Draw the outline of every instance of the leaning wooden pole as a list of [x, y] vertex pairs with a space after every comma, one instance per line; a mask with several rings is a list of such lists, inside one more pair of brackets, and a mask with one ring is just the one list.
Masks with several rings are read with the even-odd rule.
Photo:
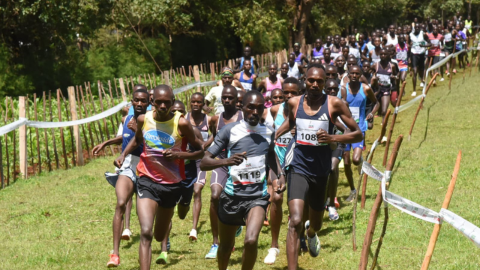
[[386, 166], [387, 159], [388, 155], [389, 147], [394, 128], [399, 107], [400, 107], [401, 101], [404, 91], [406, 85], [406, 81], [404, 81], [400, 90], [399, 96], [396, 103], [396, 107], [392, 116], [392, 120], [391, 124], [389, 128], [388, 136], [387, 137], [387, 141], [385, 146], [385, 150], [383, 160], [383, 166]]
[[[361, 203], [361, 209], [364, 209], [365, 207], [366, 195], [366, 189], [368, 176], [367, 174], [363, 174], [362, 192]], [[389, 109], [386, 114], [384, 119], [382, 123], [382, 126], [381, 133], [377, 141], [380, 142], [383, 137], [386, 133], [386, 130], [389, 117], [391, 113], [391, 110]], [[370, 157], [368, 158], [368, 162], [371, 163], [373, 159], [373, 153], [374, 152], [370, 153]]]
[[414, 116], [414, 117], [409, 133], [408, 140], [410, 141], [414, 126], [420, 110], [423, 106], [424, 101], [427, 94], [432, 84], [435, 79], [439, 74], [437, 72], [430, 81], [428, 85], [427, 86], [425, 93], [425, 96], [423, 96], [420, 102], [416, 112]]
[[[391, 113], [391, 109], [388, 109], [382, 124], [382, 127], [380, 135], [375, 141], [370, 150], [367, 156], [367, 160], [371, 165], [373, 158], [376, 147], [385, 134], [388, 120]], [[355, 196], [353, 206], [353, 211], [352, 230], [352, 234], [353, 250], [355, 251], [357, 250], [356, 241], [356, 222], [357, 212], [358, 196], [358, 192]], [[359, 189], [362, 184], [362, 178], [364, 183], [362, 187], [362, 202], [363, 204], [362, 209], [364, 208], [365, 200], [366, 186], [367, 176], [362, 169], [357, 186]]]
[[[435, 224], [430, 240], [424, 260], [422, 264], [421, 270], [427, 270], [429, 266], [435, 247], [441, 228], [441, 224]], [[460, 150], [457, 156], [456, 162], [452, 176], [443, 204], [441, 208], [448, 209], [455, 186], [456, 180], [459, 172], [462, 152]]]
[[[376, 218], [377, 220], [379, 210], [383, 200], [381, 183], [378, 192], [370, 214], [369, 221], [362, 248], [361, 259], [360, 258], [359, 270], [366, 270], [368, 263], [368, 259], [373, 237], [375, 231], [376, 223]], [[395, 142], [391, 155], [391, 159], [390, 159], [388, 164], [387, 171], [391, 171], [392, 170], [401, 144], [403, 139], [403, 135], [400, 135]]]

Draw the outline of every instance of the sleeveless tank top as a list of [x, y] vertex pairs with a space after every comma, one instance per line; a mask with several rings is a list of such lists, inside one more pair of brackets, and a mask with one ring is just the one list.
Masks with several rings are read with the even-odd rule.
[[412, 43], [411, 52], [413, 54], [424, 54], [425, 52], [425, 48], [420, 46], [421, 45], [425, 45], [424, 35], [422, 31], [420, 31], [418, 35], [415, 35], [414, 32], [410, 33], [410, 35], [409, 36]]
[[185, 139], [180, 136], [178, 132], [178, 125], [179, 119], [184, 116], [179, 112], [175, 112], [174, 117], [168, 121], [162, 122], [156, 121], [153, 116], [153, 111], [145, 113], [145, 120], [142, 128], [144, 140], [144, 150], [140, 156], [140, 160], [137, 167], [137, 173], [140, 177], [145, 176], [158, 183], [165, 184], [175, 184], [185, 179], [184, 159], [169, 160], [163, 157], [163, 151], [170, 149], [173, 151], [180, 151], [185, 152], [187, 144]]
[[[253, 79], [251, 76], [249, 80], [245, 80], [243, 76], [244, 76], [244, 72], [243, 71], [240, 73], [240, 77], [239, 80], [242, 85], [246, 91], [248, 91], [252, 90]], [[253, 77], [253, 72], [252, 75]]]
[[436, 37], [435, 37], [433, 33], [428, 33], [427, 35], [429, 39], [431, 46], [428, 51], [428, 56], [439, 56], [441, 48], [440, 47], [440, 41], [443, 37], [442, 35], [438, 33]]
[[301, 65], [302, 61], [302, 56], [304, 55], [300, 52], [298, 56], [295, 58], [295, 62], [300, 65]]
[[396, 34], [393, 39], [390, 34], [385, 35], [387, 36], [387, 40], [386, 45], [391, 45], [396, 46], [398, 43], [398, 39]]
[[407, 44], [405, 44], [403, 49], [401, 48], [399, 44], [397, 44], [396, 47], [396, 59], [398, 63], [398, 65], [400, 69], [404, 68], [408, 68], [408, 48]]
[[379, 55], [376, 54], [375, 47], [372, 51], [372, 63], [376, 63], [380, 61], [381, 60]]
[[322, 58], [323, 56], [324, 47], [321, 47], [319, 51], [318, 52], [316, 48], [313, 48], [313, 58], [318, 59], [318, 58]]
[[264, 124], [265, 125], [273, 129], [274, 121], [274, 120], [271, 113], [271, 106], [270, 108], [266, 108], [267, 112], [267, 114]]
[[349, 105], [349, 108], [353, 118], [357, 124], [358, 124], [361, 131], [364, 132], [367, 130], [365, 115], [366, 100], [367, 100], [366, 96], [364, 92], [363, 85], [364, 84], [360, 83], [360, 89], [359, 89], [357, 94], [353, 95], [350, 91], [350, 86], [349, 82], [346, 86], [347, 94], [346, 100]]
[[[276, 153], [279, 160], [280, 164], [283, 164], [284, 162], [285, 155], [287, 148], [293, 137], [290, 131], [288, 131], [288, 132], [281, 136], [276, 140], [274, 149]], [[284, 122], [285, 120], [284, 113], [286, 102], [283, 102], [279, 107], [276, 117], [274, 121], [275, 128], [275, 132], [277, 132], [280, 127]]]
[[390, 91], [392, 88], [391, 78], [390, 77], [392, 73], [392, 69], [391, 64], [389, 61], [387, 68], [385, 70], [379, 62], [377, 65], [376, 73], [377, 71], [378, 82], [380, 90], [386, 91]]
[[[207, 141], [208, 137], [209, 137], [208, 130], [208, 119], [206, 114], [205, 114], [203, 122], [199, 125], [198, 126], [192, 125], [192, 126], [196, 128], [201, 132], [204, 142]], [[186, 118], [190, 123], [190, 121], [191, 114], [187, 113]]]
[[[218, 134], [219, 131], [226, 125], [227, 125], [224, 120], [224, 112], [222, 112], [219, 116], [218, 118], [217, 125], [216, 133]], [[237, 111], [237, 118], [236, 122], [238, 122], [241, 120], [243, 120], [243, 112], [241, 111]], [[227, 156], [225, 151], [223, 151], [216, 157], [223, 159]]]
[[298, 64], [295, 62], [293, 67], [290, 66], [290, 64], [288, 64], [289, 69], [288, 74], [287, 72], [288, 77], [293, 77], [297, 79], [301, 78], [300, 77], [300, 72], [298, 68]]
[[[250, 59], [251, 63], [251, 68], [250, 70], [251, 74], [254, 74], [254, 65], [253, 61], [254, 61], [253, 55]], [[241, 57], [240, 70], [243, 66], [244, 60], [245, 60], [243, 56]]]
[[285, 158], [284, 167], [289, 167], [296, 173], [303, 174], [312, 177], [326, 177], [330, 173], [331, 167], [331, 156], [332, 152], [328, 144], [318, 144], [316, 133], [319, 129], [324, 129], [329, 134], [333, 134], [334, 123], [332, 121], [329, 110], [328, 105], [329, 96], [325, 95], [325, 100], [318, 112], [311, 116], [306, 114], [303, 107], [305, 95], [302, 95], [299, 101], [298, 107], [295, 114], [296, 120], [295, 135], [289, 144]]
[[[122, 141], [122, 150], [123, 152], [130, 141], [132, 139], [135, 137], [135, 132], [128, 128], [128, 124], [134, 116], [135, 115], [128, 115], [125, 119], [125, 120], [123, 124]], [[143, 144], [141, 144], [133, 151], [129, 154], [139, 157], [141, 154], [143, 150]]]
[[[266, 77], [266, 92], [264, 93], [263, 94], [264, 97], [271, 97], [271, 91], [278, 88], [278, 89], [282, 89], [282, 85], [280, 80], [281, 78], [279, 74], [277, 74], [277, 80], [275, 84], [274, 84], [270, 81], [269, 77]], [[271, 101], [266, 101], [264, 105], [267, 108], [271, 107], [272, 105]]]

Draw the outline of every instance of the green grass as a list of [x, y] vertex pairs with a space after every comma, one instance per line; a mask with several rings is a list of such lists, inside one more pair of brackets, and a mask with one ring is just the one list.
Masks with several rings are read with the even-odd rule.
[[[0, 269], [104, 269], [112, 246], [111, 224], [116, 200], [114, 190], [104, 179], [103, 172], [113, 170], [112, 157], [97, 159], [84, 167], [66, 171], [60, 170], [16, 182], [0, 192], [1, 256]], [[455, 162], [458, 151], [462, 149], [463, 157], [455, 191], [449, 209], [475, 224], [480, 225], [479, 209], [480, 205], [478, 180], [480, 173], [478, 163], [480, 144], [480, 135], [477, 131], [478, 84], [480, 80], [478, 73], [474, 71], [472, 77], [467, 76], [462, 84], [462, 74], [456, 75], [450, 92], [445, 81], [430, 91], [423, 110], [419, 114], [411, 141], [407, 137], [416, 106], [399, 114], [394, 136], [405, 135], [394, 171], [391, 191], [436, 211], [440, 210]], [[358, 267], [363, 239], [366, 230], [369, 214], [379, 184], [369, 178], [366, 209], [358, 211], [357, 239], [358, 251], [352, 252], [351, 228], [352, 206], [343, 202], [349, 192], [345, 177], [341, 172], [339, 199], [342, 206], [339, 210], [340, 220], [332, 223], [326, 216], [320, 236], [322, 243], [322, 252], [318, 258], [312, 258], [307, 254], [300, 257], [299, 262], [301, 269], [353, 269]], [[387, 232], [378, 262], [380, 269], [420, 269], [429, 240], [433, 225], [412, 217], [392, 208]], [[212, 241], [208, 218], [209, 188], [203, 190], [203, 206], [197, 243], [189, 243], [187, 236], [191, 228], [191, 212], [184, 221], [174, 217], [171, 237], [172, 249], [169, 256], [171, 264], [166, 267], [152, 264], [152, 269], [216, 269], [216, 260], [204, 260]], [[446, 223], [442, 228], [429, 269], [480, 269], [480, 252], [470, 241]], [[263, 227], [259, 241], [259, 251], [255, 269], [286, 269], [285, 243], [288, 211], [285, 203], [283, 224], [280, 239], [281, 254], [274, 267], [262, 264], [270, 243], [270, 231], [268, 227]], [[137, 214], [132, 210], [132, 221], [133, 241], [121, 243], [121, 269], [137, 269], [139, 230]], [[240, 269], [243, 235], [238, 240], [231, 258], [229, 270]], [[367, 134], [367, 143], [369, 147], [374, 137], [378, 136], [380, 118], [375, 118], [375, 129]], [[373, 163], [377, 168], [381, 168], [384, 147], [380, 146]], [[375, 249], [383, 219], [381, 214], [371, 248]], [[153, 257], [159, 256], [160, 244], [153, 242]], [[405, 101], [410, 99], [411, 81], [409, 77]]]

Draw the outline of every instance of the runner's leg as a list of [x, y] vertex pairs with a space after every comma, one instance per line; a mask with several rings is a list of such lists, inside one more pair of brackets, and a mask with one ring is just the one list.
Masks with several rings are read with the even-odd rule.
[[218, 184], [215, 184], [211, 185], [211, 190], [210, 211], [210, 219], [211, 227], [213, 238], [213, 244], [217, 244], [217, 246], [219, 242], [218, 237], [218, 228], [219, 224], [218, 217], [218, 204], [220, 195], [223, 190], [222, 186]]
[[244, 250], [242, 258], [242, 270], [249, 270], [253, 269], [255, 264], [258, 252], [258, 240], [259, 234], [263, 225], [265, 215], [265, 211], [263, 207], [257, 206], [250, 210], [247, 216], [246, 223], [246, 232], [244, 242]]
[[113, 236], [114, 254], [119, 255], [119, 249], [122, 231], [122, 218], [124, 214], [126, 215], [127, 204], [131, 200], [133, 193], [134, 186], [133, 185], [133, 181], [128, 177], [124, 175], [119, 175], [115, 188], [117, 198], [117, 202], [112, 226], [113, 230]]
[[296, 270], [298, 265], [298, 259], [299, 237], [303, 224], [302, 219], [304, 206], [305, 202], [301, 199], [293, 199], [288, 202], [288, 204], [290, 215], [290, 220], [288, 228], [286, 245], [287, 245], [287, 254], [288, 270]]
[[202, 206], [201, 195], [204, 185], [203, 184], [195, 183], [194, 186], [194, 195], [193, 214], [193, 229], [197, 230], [198, 223], [201, 210]]
[[[218, 221], [219, 233], [221, 239], [217, 254], [218, 266], [219, 270], [227, 270], [228, 264], [235, 242], [235, 234], [238, 226], [228, 225]], [[262, 217], [262, 223], [263, 221], [263, 216]]]
[[[344, 160], [344, 167], [345, 175], [347, 179], [351, 191], [355, 190], [353, 175], [351, 167], [350, 150], [349, 148], [347, 152], [347, 150], [345, 151], [343, 156]], [[332, 198], [331, 199], [332, 201]]]
[[[159, 207], [157, 202], [151, 199], [147, 198], [137, 199], [137, 211], [141, 229], [140, 236], [139, 255], [140, 269], [143, 270], [150, 269], [151, 261], [151, 244], [153, 236], [153, 225], [155, 217], [156, 212]], [[171, 210], [171, 214], [163, 216], [164, 218], [164, 224], [168, 218], [168, 225], [170, 222], [170, 220], [173, 213], [173, 207]], [[165, 231], [163, 231], [162, 238], [165, 234]]]

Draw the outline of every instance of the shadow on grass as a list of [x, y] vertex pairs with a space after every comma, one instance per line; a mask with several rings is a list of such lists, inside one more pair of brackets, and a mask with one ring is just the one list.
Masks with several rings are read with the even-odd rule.
[[132, 246], [133, 245], [139, 242], [140, 236], [141, 235], [137, 234], [132, 237], [132, 238], [126, 245], [121, 248], [126, 249], [130, 249]]
[[[429, 124], [430, 116], [430, 110], [433, 105], [429, 107], [427, 111], [427, 116], [425, 129], [424, 134], [423, 140], [420, 143], [417, 149], [421, 148], [421, 147], [426, 140], [428, 133]], [[434, 106], [436, 103], [435, 101]]]

